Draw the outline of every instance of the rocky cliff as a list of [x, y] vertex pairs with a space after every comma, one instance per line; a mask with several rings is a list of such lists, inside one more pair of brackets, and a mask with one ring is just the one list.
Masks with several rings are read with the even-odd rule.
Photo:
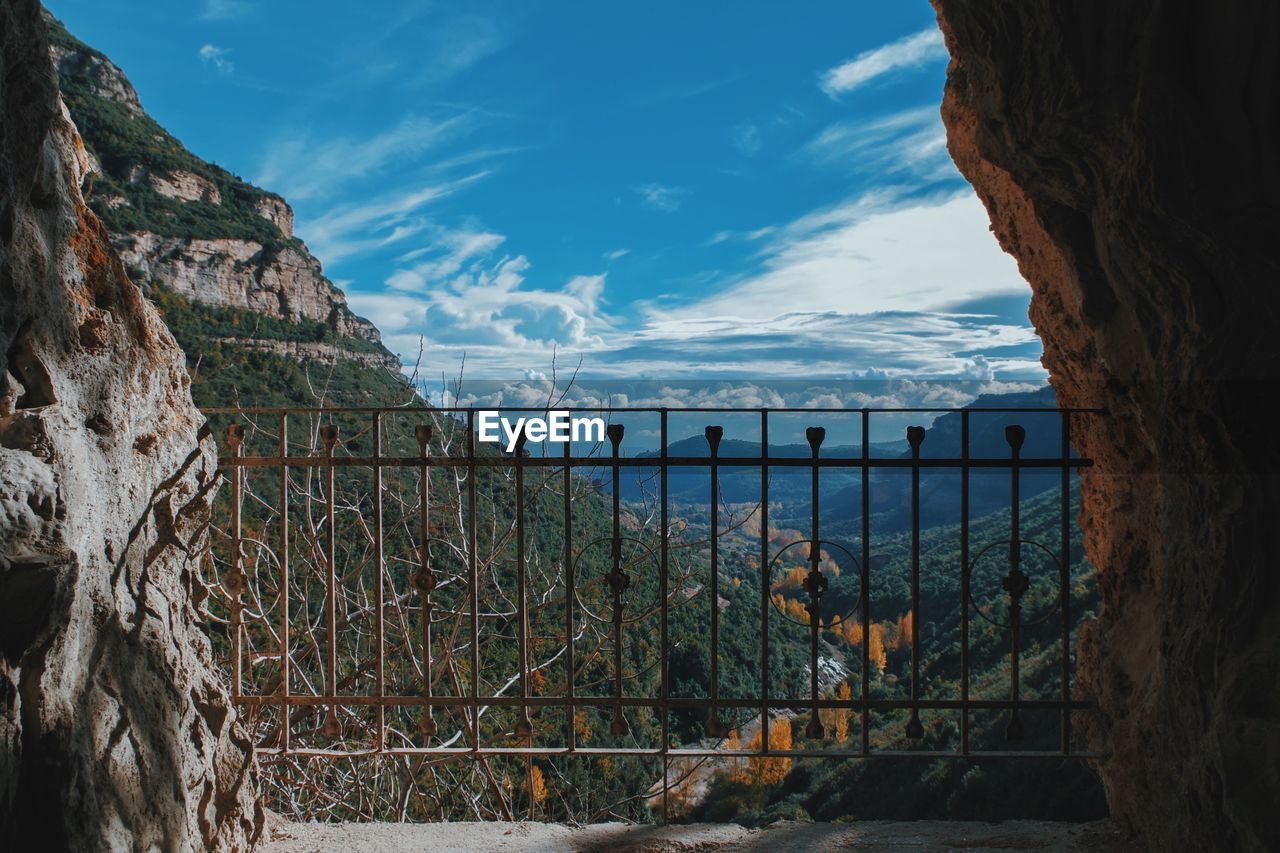
[[[90, 176], [90, 159], [60, 100], [44, 23], [36, 0], [0, 0], [0, 393], [0, 838], [14, 849], [144, 850], [248, 849], [262, 833], [263, 814], [255, 799], [256, 773], [252, 752], [212, 667], [209, 643], [197, 624], [193, 603], [203, 596], [197, 559], [209, 522], [216, 468], [215, 451], [191, 398], [182, 352], [155, 310], [127, 276], [102, 224], [86, 205], [81, 191]], [[112, 98], [129, 98], [108, 76], [96, 78]]]
[[1280, 393], [1276, 327], [1280, 311], [1280, 265], [1272, 245], [1280, 224], [1280, 8], [1273, 3], [1117, 0], [933, 0], [952, 57], [943, 109], [951, 155], [987, 205], [994, 232], [1033, 288], [1031, 317], [1045, 344], [1044, 362], [1062, 405], [1106, 407], [1109, 415], [1075, 422], [1075, 444], [1098, 464], [1084, 476], [1083, 520], [1088, 555], [1100, 571], [1103, 608], [1081, 639], [1082, 686], [1101, 706], [1090, 727], [1113, 815], [1154, 849], [1280, 849], [1275, 803], [1280, 800], [1280, 550], [1280, 444], [1274, 439], [1272, 406]]
[[[134, 89], [122, 71], [104, 55], [74, 38], [56, 21], [49, 17], [54, 61], [71, 115], [83, 136], [94, 174], [87, 202], [105, 224], [131, 278], [148, 292], [161, 288], [186, 301], [216, 308], [246, 311], [294, 328], [282, 331], [281, 340], [323, 340], [323, 350], [340, 361], [349, 352], [354, 368], [380, 371], [376, 386], [390, 389], [389, 376], [399, 376], [399, 360], [382, 346], [378, 329], [349, 310], [344, 294], [325, 277], [320, 263], [293, 234], [293, 212], [283, 198], [253, 186], [230, 173], [195, 156], [145, 112]], [[185, 328], [173, 329], [195, 364], [209, 344], [226, 345], [226, 334], [215, 341]], [[307, 353], [295, 348], [293, 357], [308, 361]], [[249, 387], [236, 389], [245, 397], [254, 391]]]

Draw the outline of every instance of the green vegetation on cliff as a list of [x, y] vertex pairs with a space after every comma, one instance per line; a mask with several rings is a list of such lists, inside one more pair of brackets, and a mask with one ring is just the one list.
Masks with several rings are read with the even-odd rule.
[[[149, 115], [134, 112], [120, 102], [103, 97], [82, 76], [62, 74], [59, 81], [64, 100], [88, 150], [98, 159], [103, 171], [97, 177], [88, 203], [112, 234], [145, 231], [176, 238], [226, 238], [252, 240], [268, 246], [288, 242], [275, 225], [256, 212], [255, 203], [271, 195], [231, 173], [194, 155]], [[185, 171], [201, 177], [216, 187], [222, 200], [217, 204], [206, 201], [183, 201], [161, 195], [145, 181], [130, 180], [131, 171], [139, 168], [158, 173]], [[108, 63], [107, 57], [72, 36], [59, 21], [49, 19], [50, 41], [56, 47]], [[126, 203], [113, 203], [112, 198], [123, 198]]]

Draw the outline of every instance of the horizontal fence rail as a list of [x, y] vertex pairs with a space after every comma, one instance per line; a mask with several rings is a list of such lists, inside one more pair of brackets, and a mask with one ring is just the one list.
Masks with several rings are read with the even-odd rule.
[[[220, 465], [225, 477], [211, 558], [226, 605], [233, 700], [256, 717], [261, 753], [308, 756], [654, 756], [662, 759], [665, 802], [668, 762], [682, 757], [927, 758], [1000, 759], [1096, 757], [1077, 743], [1072, 717], [1093, 707], [1073, 694], [1072, 472], [1093, 464], [1071, 450], [1072, 421], [1102, 413], [1060, 409], [563, 409], [609, 420], [605, 441], [592, 446], [519, 443], [512, 455], [476, 439], [477, 408], [224, 408], [206, 410], [221, 433]], [[892, 542], [908, 571], [909, 605], [899, 639], [910, 658], [908, 684], [878, 684], [873, 656], [878, 581], [876, 488], [899, 497], [905, 528]], [[727, 619], [746, 625], [743, 606], [726, 607], [725, 584], [738, 591], [744, 579], [760, 588], [753, 610], [755, 689], [725, 685]], [[700, 688], [679, 690], [671, 681], [672, 619], [692, 614], [696, 607], [708, 647]], [[933, 456], [924, 426], [907, 425], [891, 453], [877, 455], [872, 439], [875, 418], [944, 415], [959, 419], [959, 440]], [[1023, 484], [1053, 477], [1057, 518], [1052, 541], [1032, 540], [1022, 527]], [[1002, 639], [1008, 672], [1004, 687], [971, 682], [972, 632], [979, 619]], [[932, 564], [921, 509], [956, 501], [957, 557], [942, 569]], [[809, 426], [799, 452], [771, 453], [770, 429], [802, 417], [846, 420], [846, 454], [833, 456], [827, 428]], [[1000, 539], [970, 542], [975, 477], [987, 501], [1000, 477], [1009, 526]], [[958, 679], [931, 681], [922, 671], [922, 632], [946, 629], [958, 660]], [[921, 612], [922, 589], [939, 571], [958, 581], [958, 599], [931, 625]], [[703, 417], [706, 455], [671, 455], [671, 420]], [[831, 630], [861, 639], [839, 665], [851, 690], [842, 699], [824, 679], [833, 665]], [[721, 455], [731, 431], [714, 421], [721, 415], [750, 420], [753, 455]], [[1029, 654], [1055, 658], [1056, 683], [1030, 690], [1019, 670]], [[976, 419], [1001, 417], [1000, 455], [971, 453]], [[956, 718], [959, 738], [945, 750], [926, 742], [926, 716]], [[1003, 745], [971, 742], [975, 715], [1001, 716]], [[1027, 716], [1056, 716], [1054, 744], [1027, 744]], [[794, 716], [809, 746], [776, 746], [769, 729]], [[628, 418], [648, 418], [651, 445], [644, 455], [628, 451]], [[801, 559], [792, 606], [779, 593], [778, 568], [788, 559]], [[846, 743], [828, 743], [833, 712], [858, 722], [858, 734]], [[857, 590], [837, 615], [828, 606], [837, 569]], [[801, 536], [785, 545], [773, 540], [771, 514], [789, 514]], [[1031, 426], [1050, 426], [1052, 451], [1023, 456]], [[784, 652], [800, 665], [791, 690], [779, 686], [775, 656]], [[892, 717], [900, 742], [878, 747], [871, 732]], [[734, 490], [755, 487], [757, 498], [730, 505], [723, 495], [730, 479]], [[736, 730], [753, 722], [760, 734], [749, 747], [737, 741]], [[698, 738], [678, 741], [676, 715], [685, 731], [696, 714]], [[697, 535], [682, 527], [685, 516], [701, 518]], [[502, 407], [503, 414], [536, 413], [546, 409]], [[784, 479], [791, 508], [778, 502]]]

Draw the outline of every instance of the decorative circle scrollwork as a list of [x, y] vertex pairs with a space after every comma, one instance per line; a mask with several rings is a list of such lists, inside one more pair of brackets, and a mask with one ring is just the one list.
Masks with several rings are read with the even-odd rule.
[[[621, 610], [625, 612], [632, 601], [637, 586], [633, 581], [636, 573], [630, 570], [647, 561], [657, 561], [657, 556], [653, 547], [636, 537], [619, 537], [619, 543], [630, 543], [636, 547], [629, 556], [624, 557], [619, 565], [623, 576], [616, 576], [612, 569], [584, 583], [575, 583], [574, 597], [579, 609], [590, 618], [601, 623], [613, 624], [613, 615], [602, 616], [583, 600], [582, 590], [598, 584], [605, 595], [612, 599], [615, 595], [615, 585], [620, 588], [617, 592]], [[613, 536], [606, 536], [592, 540], [582, 547], [574, 558], [573, 564], [576, 579], [579, 564], [588, 551], [601, 544], [612, 544]], [[640, 621], [641, 617], [628, 618], [624, 617], [622, 621], [625, 626]], [[654, 606], [659, 605], [655, 595]]]
[[[770, 562], [768, 576], [769, 587], [772, 591], [774, 579], [774, 573], [780, 559], [787, 551], [797, 546], [811, 544], [811, 540], [802, 538], [785, 546], [774, 554]], [[861, 577], [861, 564], [849, 550], [837, 543], [819, 539], [818, 543], [820, 550], [824, 548], [837, 550], [846, 555]], [[831, 623], [826, 627], [833, 628], [851, 619], [853, 614], [859, 610], [863, 603], [866, 592], [860, 586], [858, 595], [852, 607], [847, 613], [841, 614], [838, 620]], [[787, 621], [805, 628], [810, 628], [810, 621], [801, 622], [791, 617], [780, 607], [773, 600], [771, 595], [770, 601], [774, 609]]]

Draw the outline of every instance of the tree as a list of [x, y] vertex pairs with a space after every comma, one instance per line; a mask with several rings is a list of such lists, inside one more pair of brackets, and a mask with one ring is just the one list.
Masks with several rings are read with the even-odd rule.
[[[839, 743], [844, 743], [848, 740], [849, 728], [849, 711], [843, 708], [836, 709], [836, 717], [834, 723], [834, 738]], [[852, 697], [851, 689], [847, 680], [842, 682], [837, 693], [837, 699], [848, 702]]]
[[547, 797], [547, 791], [542, 771], [536, 764], [532, 766], [529, 774], [530, 786], [530, 791], [532, 798], [535, 803], [541, 803], [545, 801]]
[[871, 623], [869, 630], [869, 657], [871, 664], [883, 673], [887, 665], [887, 659], [884, 636], [884, 626], [879, 623]]
[[[767, 757], [755, 756], [749, 760], [752, 781], [759, 786], [778, 785], [790, 772], [793, 760], [788, 756]], [[769, 749], [775, 751], [786, 751], [791, 749], [793, 745], [791, 723], [789, 719], [776, 719], [771, 721], [769, 732]], [[759, 750], [762, 742], [762, 733], [758, 730], [751, 742], [751, 749]]]

